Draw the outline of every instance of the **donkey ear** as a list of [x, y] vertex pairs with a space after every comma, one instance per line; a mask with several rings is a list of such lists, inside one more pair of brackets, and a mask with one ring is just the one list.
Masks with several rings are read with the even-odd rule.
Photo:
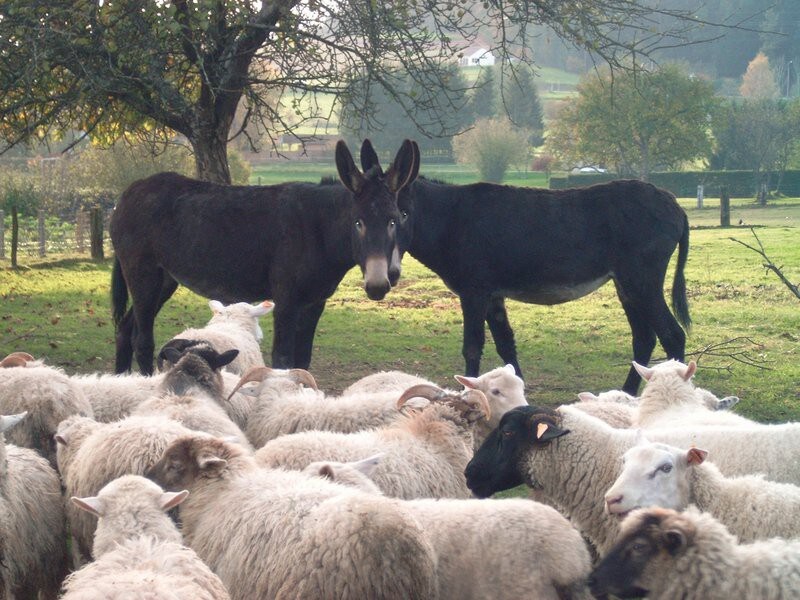
[[406, 139], [398, 152], [392, 165], [388, 170], [386, 174], [387, 185], [391, 191], [396, 193], [406, 186], [411, 184], [417, 176], [419, 169], [419, 160], [418, 147], [410, 140]]
[[370, 140], [368, 139], [364, 139], [361, 149], [360, 158], [362, 171], [366, 172], [373, 167], [377, 167], [378, 172], [382, 176], [383, 172], [379, 162], [379, 159]]
[[338, 140], [336, 147], [335, 156], [338, 174], [345, 187], [354, 194], [358, 194], [363, 187], [365, 180], [362, 174], [358, 169], [346, 144], [343, 140]]

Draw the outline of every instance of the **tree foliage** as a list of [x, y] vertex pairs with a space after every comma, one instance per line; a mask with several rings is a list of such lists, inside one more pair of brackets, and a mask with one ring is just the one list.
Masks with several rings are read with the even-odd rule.
[[494, 66], [485, 66], [480, 69], [472, 94], [470, 102], [471, 112], [476, 118], [489, 118], [495, 116], [496, 112], [496, 104], [497, 90], [495, 73], [496, 69]]
[[536, 147], [542, 143], [544, 127], [543, 120], [543, 110], [531, 71], [525, 67], [512, 72], [508, 77], [503, 77], [503, 84], [502, 105], [509, 119], [516, 125], [525, 129], [529, 132], [528, 142]]
[[522, 163], [528, 159], [528, 145], [527, 140], [529, 132], [513, 124], [507, 118], [479, 119], [473, 128], [453, 140], [454, 153], [458, 162], [474, 165], [478, 170], [483, 181], [501, 183], [509, 166]]
[[684, 163], [706, 157], [711, 148], [708, 118], [715, 104], [712, 87], [708, 82], [688, 75], [678, 66], [667, 65], [653, 72], [631, 71], [614, 75], [608, 72], [585, 77], [578, 85], [578, 96], [564, 106], [553, 125], [548, 141], [549, 148], [567, 167], [602, 164], [612, 167], [621, 175], [633, 175], [646, 179], [651, 170], [675, 168]]
[[[670, 11], [627, 0], [473, 2], [469, 0], [399, 0], [392, 2], [293, 0], [174, 0], [168, 3], [145, 0], [5, 0], [0, 5], [0, 138], [8, 145], [72, 128], [89, 133], [93, 139], [110, 142], [126, 133], [163, 141], [182, 135], [193, 148], [197, 174], [206, 179], [228, 182], [227, 141], [240, 133], [247, 134], [246, 124], [257, 121], [274, 134], [290, 133], [302, 140], [300, 128], [331, 116], [329, 105], [314, 102], [315, 93], [339, 94], [352, 88], [348, 73], [383, 89], [408, 113], [415, 107], [430, 107], [441, 89], [449, 90], [440, 65], [453, 60], [479, 36], [491, 38], [492, 50], [506, 60], [519, 59], [529, 63], [528, 42], [535, 25], [545, 25], [566, 41], [613, 65], [625, 66], [631, 57], [645, 57], [675, 43], [700, 25], [689, 10]], [[417, 95], [412, 95], [395, 75], [399, 71], [411, 74]], [[244, 105], [244, 126], [232, 131], [236, 110]], [[654, 27], [654, 17], [674, 16], [665, 27]], [[371, 119], [367, 93], [360, 113]]]
[[778, 89], [776, 83], [774, 74], [770, 66], [768, 57], [764, 54], [760, 52], [750, 62], [745, 73], [742, 78], [742, 83], [740, 87], [740, 93], [744, 98], [753, 99], [770, 99], [778, 97]]

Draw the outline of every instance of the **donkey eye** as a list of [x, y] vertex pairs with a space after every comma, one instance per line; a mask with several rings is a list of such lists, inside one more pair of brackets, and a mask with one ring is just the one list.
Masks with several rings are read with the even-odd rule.
[[512, 430], [505, 430], [507, 431], [503, 431], [502, 433], [504, 437], [509, 438], [513, 436], [514, 435], [514, 431]]
[[401, 213], [401, 220], [404, 221], [408, 218], [408, 212], [404, 210], [402, 210]]
[[356, 229], [356, 230], [361, 231], [363, 228], [363, 223], [361, 219], [356, 219], [354, 225]]
[[396, 226], [396, 222], [394, 219], [390, 219], [388, 223], [388, 228], [389, 232], [395, 231], [394, 230]]

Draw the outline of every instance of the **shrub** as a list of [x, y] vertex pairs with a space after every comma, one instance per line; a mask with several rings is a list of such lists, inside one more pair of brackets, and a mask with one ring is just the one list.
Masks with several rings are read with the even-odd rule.
[[526, 130], [513, 126], [507, 119], [483, 119], [476, 122], [474, 128], [453, 139], [453, 145], [457, 163], [472, 164], [476, 167], [484, 181], [497, 183], [501, 183], [506, 171], [510, 165], [524, 162], [528, 154], [528, 145], [527, 141], [529, 134]]

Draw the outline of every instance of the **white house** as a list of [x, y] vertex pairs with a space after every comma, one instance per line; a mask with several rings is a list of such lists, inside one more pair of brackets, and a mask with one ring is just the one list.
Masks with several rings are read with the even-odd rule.
[[459, 66], [491, 66], [495, 64], [495, 57], [490, 49], [480, 46], [474, 46], [465, 49], [459, 61]]

